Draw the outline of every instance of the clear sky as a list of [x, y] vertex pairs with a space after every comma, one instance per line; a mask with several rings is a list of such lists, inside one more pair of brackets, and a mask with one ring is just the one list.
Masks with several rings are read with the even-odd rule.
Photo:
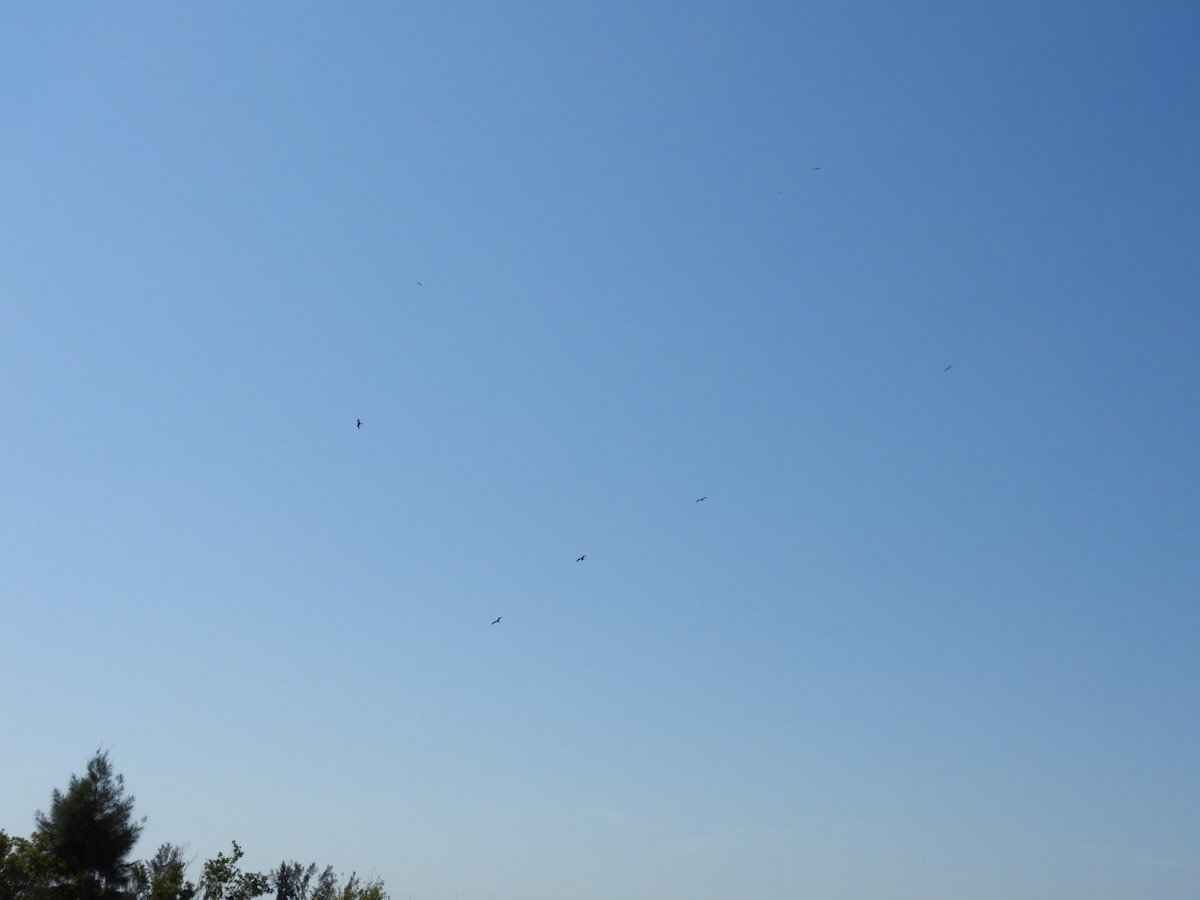
[[149, 820], [137, 854], [183, 842], [198, 862], [238, 841], [259, 869], [290, 858], [383, 877], [396, 900], [1053, 898], [1170, 900], [1200, 896], [1200, 14], [1196, 3], [713, 2], [128, 2], [7, 4], [0, 13], [0, 680], [6, 701], [0, 759], [0, 827], [18, 835], [103, 745]]

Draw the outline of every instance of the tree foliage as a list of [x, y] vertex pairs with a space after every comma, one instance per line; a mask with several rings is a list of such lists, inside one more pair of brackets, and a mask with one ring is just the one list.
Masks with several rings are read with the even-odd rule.
[[31, 838], [11, 837], [0, 830], [0, 900], [17, 900], [47, 896], [51, 885], [62, 881], [64, 873], [61, 863], [50, 851], [48, 836], [35, 833]]
[[177, 845], [168, 843], [161, 845], [150, 860], [137, 862], [132, 867], [131, 876], [136, 900], [193, 900], [197, 892], [195, 885], [185, 879], [186, 863], [183, 858], [183, 849]]
[[354, 873], [343, 884], [330, 865], [319, 871], [315, 864], [283, 863], [269, 874], [243, 870], [239, 864], [244, 854], [236, 840], [229, 855], [222, 853], [205, 862], [197, 883], [187, 880], [183, 847], [169, 843], [161, 845], [150, 859], [130, 863], [128, 859], [145, 824], [133, 818], [134, 797], [126, 795], [123, 776], [115, 773], [107, 752], [98, 751], [88, 764], [85, 776], [73, 776], [66, 791], [53, 790], [49, 813], [35, 813], [36, 830], [29, 838], [11, 836], [0, 829], [0, 900], [253, 900], [274, 891], [276, 900], [388, 900], [382, 880], [361, 881]]
[[388, 900], [381, 880], [374, 880], [363, 884], [355, 873], [344, 884], [340, 884], [332, 866], [328, 866], [317, 875], [317, 867], [315, 863], [306, 867], [296, 862], [284, 862], [270, 874], [271, 885], [276, 891], [276, 900]]
[[375, 878], [364, 883], [360, 881], [356, 874], [352, 874], [346, 885], [334, 896], [335, 900], [389, 900], [389, 896], [384, 889], [383, 879]]
[[[297, 862], [281, 862], [279, 868], [271, 872], [270, 876], [271, 884], [276, 893], [276, 900], [309, 900], [313, 894], [310, 885], [317, 869], [316, 864], [311, 864], [306, 868]], [[321, 876], [331, 875], [331, 871], [327, 868]]]
[[242, 871], [238, 864], [244, 853], [235, 840], [229, 857], [222, 853], [205, 863], [199, 885], [203, 900], [251, 900], [267, 893], [270, 888], [270, 882], [267, 876], [260, 873]]
[[124, 777], [114, 772], [107, 751], [98, 751], [89, 762], [85, 776], [72, 776], [67, 792], [53, 791], [49, 813], [36, 813], [36, 834], [45, 838], [48, 850], [61, 866], [61, 872], [52, 884], [57, 894], [76, 900], [106, 900], [125, 896], [130, 877], [130, 864], [127, 859], [141, 832], [144, 821], [133, 819], [134, 797], [125, 795]]
[[377, 878], [364, 883], [353, 872], [344, 884], [340, 884], [332, 866], [327, 866], [313, 882], [313, 877], [317, 872], [316, 863], [305, 867], [295, 862], [285, 863], [271, 873], [271, 883], [276, 891], [276, 900], [388, 900], [383, 881]]

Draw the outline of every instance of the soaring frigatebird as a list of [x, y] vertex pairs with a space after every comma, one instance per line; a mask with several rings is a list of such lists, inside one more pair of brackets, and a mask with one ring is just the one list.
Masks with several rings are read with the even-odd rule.
[[577, 558], [576, 562], [584, 561], [586, 558], [586, 553], [578, 558]]
[[695, 502], [700, 502], [704, 501], [708, 499], [707, 496], [701, 496], [703, 497], [697, 499]]
[[356, 419], [356, 428], [361, 429], [361, 425], [362, 425], [361, 419]]
[[502, 617], [497, 617], [491, 624], [493, 625], [498, 623], [500, 622]]

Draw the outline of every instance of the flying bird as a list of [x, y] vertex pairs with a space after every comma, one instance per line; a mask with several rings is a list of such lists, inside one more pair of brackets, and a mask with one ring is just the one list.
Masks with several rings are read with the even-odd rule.
[[502, 617], [498, 617], [490, 624], [494, 625], [500, 622]]
[[950, 369], [954, 367], [954, 364], [949, 364], [951, 365], [946, 366], [943, 371], [945, 373], [949, 371]]
[[584, 561], [586, 558], [586, 554], [584, 554], [577, 558], [576, 562]]
[[356, 419], [356, 428], [361, 429], [361, 425], [362, 425], [361, 419]]
[[422, 286], [423, 288], [423, 283], [419, 281], [416, 282], [417, 286]]
[[703, 496], [699, 498], [694, 502], [700, 502], [704, 501], [708, 499], [707, 496]]

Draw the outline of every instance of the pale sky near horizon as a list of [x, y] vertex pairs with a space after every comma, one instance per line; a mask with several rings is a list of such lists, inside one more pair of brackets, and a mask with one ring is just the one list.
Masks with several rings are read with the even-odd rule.
[[1182, 900], [1200, 895], [1200, 12], [1193, 3], [174, 2], [129, 2], [8, 4], [0, 13], [0, 672], [8, 726], [0, 743], [0, 829], [28, 835], [36, 812], [104, 745], [148, 820], [139, 857], [164, 841], [186, 844], [198, 863], [238, 841], [258, 869], [293, 859], [383, 877], [395, 900], [732, 899]]

